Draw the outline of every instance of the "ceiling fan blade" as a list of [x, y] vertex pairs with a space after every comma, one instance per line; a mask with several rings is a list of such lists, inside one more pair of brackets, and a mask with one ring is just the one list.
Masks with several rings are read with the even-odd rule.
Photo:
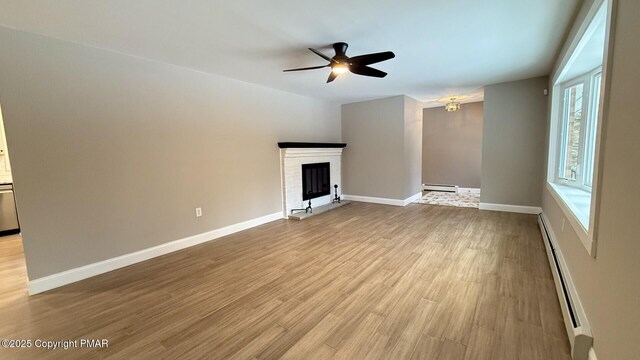
[[332, 71], [329, 76], [327, 80], [327, 83], [329, 83], [333, 81], [337, 78], [339, 74], [336, 73]]
[[283, 72], [300, 71], [307, 70], [318, 69], [327, 67], [331, 66], [328, 64], [327, 65], [319, 66], [308, 67], [302, 68], [291, 69], [283, 70]]
[[367, 76], [382, 78], [386, 76], [388, 74], [387, 73], [374, 68], [369, 67], [364, 65], [350, 65], [349, 68], [350, 72], [360, 75]]
[[390, 51], [386, 51], [388, 52], [383, 52], [363, 55], [352, 57], [349, 60], [350, 63], [357, 65], [368, 65], [388, 60], [394, 58], [395, 54]]
[[330, 62], [336, 62], [338, 61], [334, 60], [326, 55], [322, 53], [318, 50], [312, 48], [308, 48], [309, 50], [313, 52], [317, 55]]

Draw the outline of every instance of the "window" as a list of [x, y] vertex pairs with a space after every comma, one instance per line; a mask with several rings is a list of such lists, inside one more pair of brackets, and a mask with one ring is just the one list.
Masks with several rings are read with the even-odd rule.
[[569, 87], [564, 90], [564, 106], [563, 123], [561, 153], [559, 177], [566, 182], [574, 183], [577, 181], [579, 168], [580, 139], [582, 131], [582, 113], [584, 94], [584, 84], [580, 83]]
[[567, 220], [589, 253], [595, 257], [597, 220], [594, 214], [598, 211], [599, 198], [597, 181], [599, 169], [597, 160], [599, 137], [599, 130], [604, 124], [600, 115], [605, 113], [601, 108], [606, 97], [603, 70], [611, 49], [606, 47], [611, 15], [609, 11], [614, 7], [609, 0], [595, 0], [588, 8], [588, 12], [566, 51], [559, 59], [557, 71], [552, 74], [551, 105], [551, 117], [547, 174], [547, 188], [564, 214], [563, 222]]
[[557, 183], [582, 189], [586, 191], [590, 191], [593, 175], [595, 151], [595, 147], [601, 80], [601, 68], [600, 67], [576, 79], [565, 83], [560, 86], [563, 91], [562, 106], [561, 127], [558, 156]]

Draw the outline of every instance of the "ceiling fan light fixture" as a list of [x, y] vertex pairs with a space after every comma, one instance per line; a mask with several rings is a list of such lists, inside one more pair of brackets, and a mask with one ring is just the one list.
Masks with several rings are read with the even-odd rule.
[[347, 72], [348, 70], [348, 66], [344, 64], [340, 64], [340, 63], [332, 66], [332, 72], [336, 74], [342, 74]]
[[452, 112], [456, 111], [460, 109], [460, 103], [455, 101], [456, 99], [455, 97], [450, 99], [451, 101], [445, 105], [444, 109], [448, 112]]
[[366, 54], [352, 57], [345, 55], [349, 44], [342, 42], [338, 42], [333, 44], [335, 54], [332, 58], [313, 48], [307, 48], [312, 52], [330, 63], [324, 65], [282, 70], [285, 72], [289, 72], [320, 69], [330, 67], [331, 71], [327, 79], [327, 83], [333, 82], [339, 75], [346, 73], [351, 73], [364, 76], [380, 78], [384, 78], [388, 73], [369, 66], [370, 65], [382, 62], [394, 58], [395, 54], [390, 51]]

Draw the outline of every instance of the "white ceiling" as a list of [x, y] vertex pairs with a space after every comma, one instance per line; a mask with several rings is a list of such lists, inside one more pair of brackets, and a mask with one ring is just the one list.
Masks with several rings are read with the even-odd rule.
[[[316, 1], [294, 0], [251, 1], [247, 0], [222, 1], [212, 0], [47, 0], [3, 0], [0, 4], [0, 24], [61, 39], [107, 49], [186, 67], [308, 96], [338, 101], [342, 103], [387, 96], [405, 94], [425, 102], [425, 106], [439, 106], [452, 96], [462, 97], [463, 102], [482, 100], [484, 85], [548, 74], [560, 44], [580, 0], [350, 0], [330, 0]], [[282, 69], [326, 64], [324, 60], [305, 49], [313, 46], [332, 56], [331, 44], [340, 41], [349, 43], [349, 56], [390, 50], [395, 52], [397, 58], [373, 66], [389, 73], [384, 80], [348, 74], [329, 84], [325, 83], [329, 69], [283, 74]]]

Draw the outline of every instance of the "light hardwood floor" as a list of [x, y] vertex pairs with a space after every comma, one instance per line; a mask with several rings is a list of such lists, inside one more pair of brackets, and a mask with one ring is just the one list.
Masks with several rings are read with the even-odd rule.
[[0, 358], [60, 358], [183, 359], [200, 358], [223, 359], [542, 359], [569, 359], [569, 348], [554, 287], [535, 216], [416, 204], [403, 207], [355, 203], [303, 221], [278, 221], [28, 298], [25, 284], [26, 278], [19, 238], [0, 238], [0, 338], [53, 340], [87, 338], [109, 338], [109, 347], [97, 350], [0, 349]]

